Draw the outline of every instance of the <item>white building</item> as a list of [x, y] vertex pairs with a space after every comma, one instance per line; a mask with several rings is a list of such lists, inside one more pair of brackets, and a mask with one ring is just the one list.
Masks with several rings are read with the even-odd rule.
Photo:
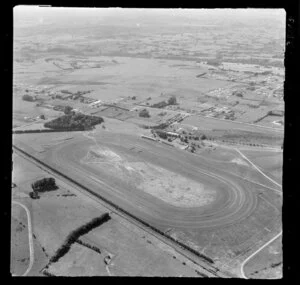
[[179, 134], [177, 133], [171, 132], [167, 132], [167, 135], [174, 137], [179, 137]]

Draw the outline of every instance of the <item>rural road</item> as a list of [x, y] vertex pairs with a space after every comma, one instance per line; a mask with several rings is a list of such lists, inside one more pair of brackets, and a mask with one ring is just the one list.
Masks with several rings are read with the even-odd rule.
[[[245, 276], [244, 269], [244, 265], [254, 256], [271, 243], [282, 234], [282, 231], [279, 233], [274, 237], [257, 250], [253, 253], [247, 258], [245, 259], [241, 265], [241, 274], [242, 278], [249, 279]], [[253, 163], [242, 153], [237, 149], [234, 149], [245, 159], [257, 170], [264, 176], [275, 184], [281, 187], [282, 186], [266, 175]], [[274, 190], [282, 195], [282, 192], [274, 189]]]
[[[236, 151], [246, 160], [259, 172], [265, 177], [276, 185], [280, 187], [282, 187], [282, 185], [278, 183], [265, 174], [251, 161], [245, 156], [242, 152], [235, 148]], [[280, 193], [281, 193], [281, 191], [277, 191]]]
[[26, 212], [28, 221], [28, 232], [29, 244], [30, 258], [30, 262], [28, 267], [26, 271], [22, 276], [26, 276], [30, 271], [33, 265], [34, 259], [34, 251], [32, 235], [32, 230], [31, 219], [30, 212], [26, 206], [16, 201], [12, 201], [12, 204], [18, 205], [22, 207]]
[[241, 265], [241, 274], [242, 278], [247, 279], [248, 279], [245, 274], [244, 271], [244, 267], [247, 262], [254, 256], [262, 250], [271, 243], [275, 240], [281, 235], [282, 235], [282, 231], [279, 233], [269, 241], [253, 253], [247, 258], [245, 259]]

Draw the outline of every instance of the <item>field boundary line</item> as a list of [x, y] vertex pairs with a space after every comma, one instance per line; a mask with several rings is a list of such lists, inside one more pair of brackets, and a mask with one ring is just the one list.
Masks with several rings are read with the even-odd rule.
[[[245, 159], [258, 171], [265, 177], [276, 185], [280, 187], [281, 189], [282, 187], [282, 185], [281, 185], [271, 178], [264, 173], [251, 161], [239, 150], [235, 148], [236, 151]], [[277, 191], [280, 192], [281, 194], [281, 191]]]
[[30, 262], [28, 267], [24, 274], [21, 276], [26, 276], [29, 272], [31, 269], [33, 265], [34, 259], [34, 251], [32, 235], [32, 228], [30, 212], [26, 206], [16, 201], [12, 201], [12, 204], [18, 205], [22, 207], [26, 212], [28, 221], [28, 232], [29, 244], [30, 258]]

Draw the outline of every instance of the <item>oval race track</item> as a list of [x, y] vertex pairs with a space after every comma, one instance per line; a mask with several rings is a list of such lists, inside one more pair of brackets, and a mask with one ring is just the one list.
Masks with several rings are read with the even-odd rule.
[[152, 195], [128, 185], [116, 176], [114, 179], [108, 175], [87, 164], [79, 162], [87, 153], [90, 146], [95, 145], [95, 141], [85, 137], [65, 143], [47, 152], [46, 161], [68, 175], [134, 215], [158, 227], [166, 228], [191, 229], [218, 227], [234, 223], [250, 215], [257, 205], [257, 197], [243, 181], [223, 171], [218, 169], [218, 164], [211, 161], [205, 161], [195, 155], [175, 149], [165, 145], [135, 137], [112, 134], [103, 134], [97, 140], [97, 145], [108, 147], [120, 156], [157, 165], [200, 183], [210, 185], [217, 193], [215, 200], [210, 204], [192, 208], [173, 206]]

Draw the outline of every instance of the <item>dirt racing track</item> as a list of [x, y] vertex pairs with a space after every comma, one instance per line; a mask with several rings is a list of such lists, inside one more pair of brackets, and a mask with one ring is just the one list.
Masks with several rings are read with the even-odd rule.
[[[217, 227], [235, 223], [248, 216], [254, 211], [257, 203], [257, 196], [239, 179], [223, 169], [219, 169], [217, 163], [202, 159], [194, 155], [154, 142], [148, 141], [135, 137], [106, 133], [96, 138], [92, 137], [83, 137], [66, 143], [49, 151], [45, 157], [45, 161], [71, 177], [88, 186], [95, 191], [99, 191], [101, 195], [132, 214], [161, 229], [173, 228], [182, 229], [193, 229]], [[139, 187], [135, 187], [131, 177], [140, 177], [136, 170], [125, 171], [122, 163], [133, 169], [133, 165], [149, 165], [163, 169], [174, 175], [172, 179], [179, 177], [200, 185], [198, 191], [206, 190], [205, 195], [212, 193], [212, 198], [206, 204], [200, 201], [198, 206], [194, 203], [190, 208], [186, 203], [180, 206], [180, 201], [185, 201], [185, 193], [176, 193], [177, 205], [169, 203], [165, 200], [160, 199], [159, 193], [144, 191]], [[100, 156], [100, 160], [92, 163], [84, 163], [84, 159], [91, 149], [101, 149], [116, 156], [107, 163], [107, 157]], [[192, 188], [186, 191], [194, 191]], [[197, 199], [192, 196], [192, 200]]]

